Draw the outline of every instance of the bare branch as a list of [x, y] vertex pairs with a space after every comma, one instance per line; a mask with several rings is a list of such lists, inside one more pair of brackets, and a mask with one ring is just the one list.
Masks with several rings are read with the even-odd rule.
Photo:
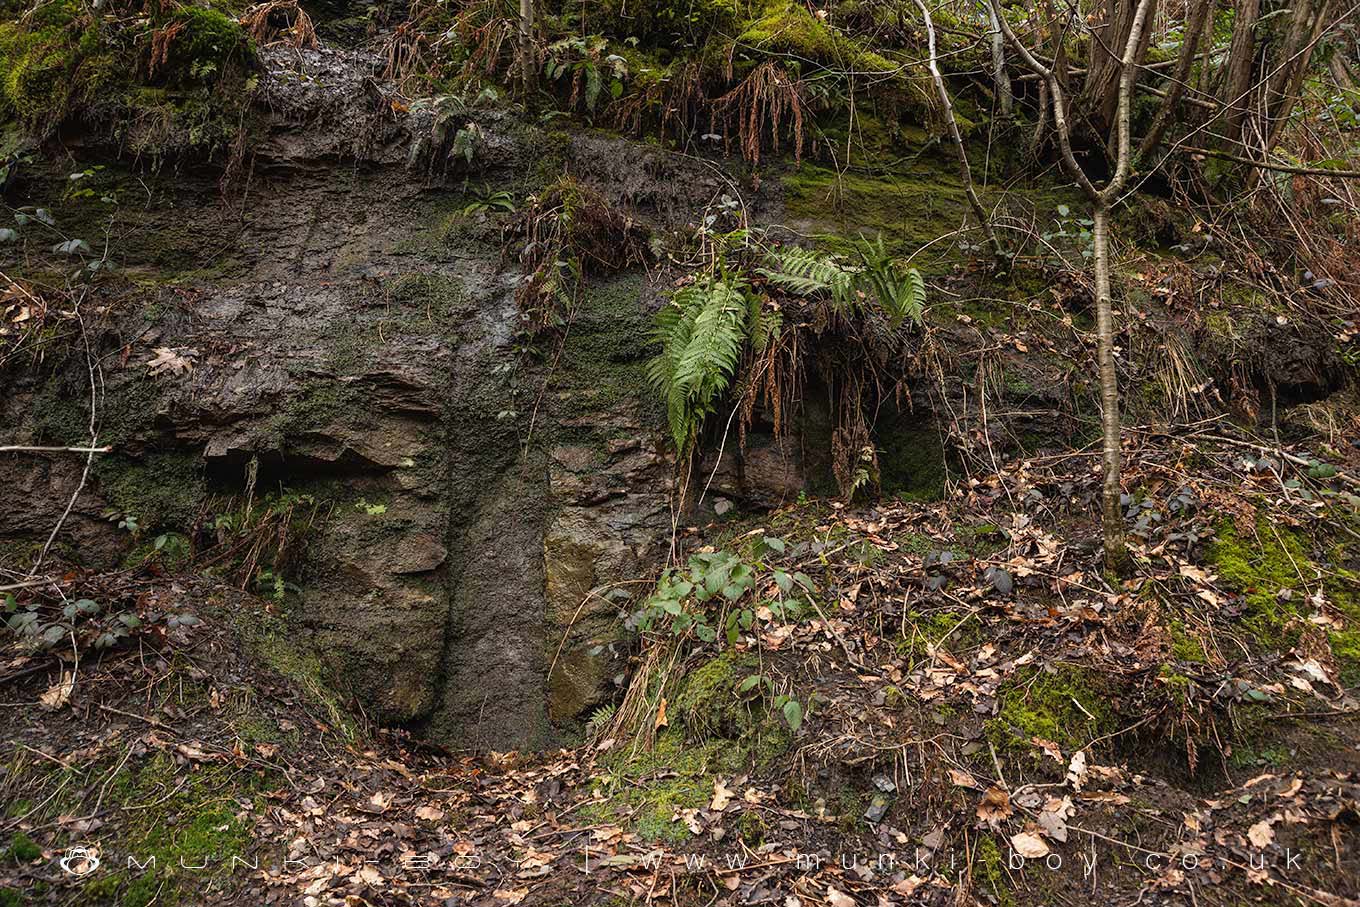
[[59, 452], [82, 453], [110, 453], [114, 449], [110, 446], [93, 447], [32, 446], [26, 445], [5, 445], [0, 447], [0, 453], [15, 452]]
[[944, 109], [945, 119], [954, 144], [961, 179], [970, 205], [997, 259], [1004, 257], [1004, 252], [991, 225], [990, 220], [975, 191], [972, 179], [965, 146], [958, 128], [953, 105], [938, 66], [936, 47], [936, 33], [930, 11], [922, 0], [916, 0], [916, 4], [922, 13], [927, 30], [929, 54], [928, 64], [939, 98]]

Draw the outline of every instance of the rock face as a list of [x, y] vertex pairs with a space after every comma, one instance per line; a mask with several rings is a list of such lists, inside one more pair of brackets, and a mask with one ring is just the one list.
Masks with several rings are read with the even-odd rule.
[[[65, 554], [93, 565], [114, 565], [162, 533], [202, 538], [232, 509], [288, 492], [314, 502], [319, 513], [301, 558], [281, 576], [253, 576], [257, 590], [277, 589], [298, 633], [313, 642], [371, 717], [423, 730], [445, 742], [495, 748], [546, 745], [601, 700], [620, 671], [619, 613], [641, 587], [624, 584], [665, 553], [670, 533], [669, 476], [659, 418], [642, 378], [653, 295], [641, 271], [593, 282], [580, 299], [556, 361], [526, 357], [514, 295], [519, 269], [502, 255], [503, 216], [474, 211], [468, 202], [502, 188], [518, 198], [567, 170], [658, 227], [689, 217], [722, 191], [718, 177], [700, 166], [661, 187], [648, 174], [660, 152], [625, 147], [619, 139], [547, 137], [495, 111], [474, 114], [481, 137], [472, 166], [443, 154], [431, 113], [390, 114], [370, 76], [374, 62], [352, 52], [269, 53], [248, 178], [220, 193], [217, 171], [117, 172], [106, 179], [146, 187], [144, 203], [119, 208], [111, 246], [122, 276], [98, 303], [108, 316], [89, 321], [98, 370], [98, 438], [116, 451], [98, 460], [65, 525]], [[74, 344], [67, 356], [0, 371], [1, 443], [87, 443], [89, 368]], [[26, 567], [81, 478], [80, 457], [0, 458], [0, 483], [19, 492], [0, 499], [0, 557], [7, 566]], [[66, 230], [97, 232], [101, 212], [58, 203], [64, 171], [34, 166], [14, 189], [17, 203], [50, 205]], [[192, 367], [151, 373], [147, 362], [166, 349]], [[74, 148], [77, 158], [107, 160], [107, 148]]]

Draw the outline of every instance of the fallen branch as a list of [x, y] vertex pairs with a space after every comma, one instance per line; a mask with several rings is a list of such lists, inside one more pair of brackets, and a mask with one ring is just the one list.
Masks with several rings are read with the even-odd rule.
[[1298, 175], [1325, 176], [1352, 179], [1360, 178], [1360, 170], [1340, 170], [1276, 164], [1212, 149], [1183, 145], [1175, 146], [1180, 150], [1249, 165], [1257, 168]]
[[[1275, 455], [1288, 462], [1307, 468], [1312, 468], [1316, 461], [1310, 461], [1277, 448], [1254, 442], [1249, 442], [1221, 436], [1201, 435], [1203, 439], [1255, 450], [1259, 452]], [[1338, 470], [1334, 477], [1339, 479], [1353, 487], [1360, 488], [1360, 480]]]
[[0, 453], [17, 452], [63, 452], [92, 454], [99, 453], [109, 453], [113, 451], [112, 446], [94, 447], [31, 446], [26, 445], [2, 445], [0, 449]]

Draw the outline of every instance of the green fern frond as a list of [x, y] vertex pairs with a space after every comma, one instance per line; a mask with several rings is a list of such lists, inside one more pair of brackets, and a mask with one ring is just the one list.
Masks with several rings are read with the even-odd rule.
[[662, 350], [647, 366], [648, 379], [666, 399], [669, 424], [677, 447], [684, 449], [693, 438], [703, 418], [729, 386], [738, 365], [747, 335], [748, 305], [745, 281], [739, 278], [720, 279], [709, 277], [675, 292], [670, 304], [658, 314], [654, 337], [661, 342]]
[[867, 295], [874, 297], [887, 316], [891, 325], [896, 330], [905, 320], [920, 323], [926, 299], [925, 280], [915, 268], [903, 268], [885, 247], [881, 233], [873, 241], [861, 236], [856, 250], [862, 266], [857, 279], [858, 288]]
[[802, 297], [812, 297], [826, 292], [838, 306], [849, 306], [854, 304], [853, 287], [857, 269], [846, 266], [833, 255], [793, 246], [786, 246], [768, 252], [766, 257], [769, 266], [757, 269], [771, 284], [788, 293]]

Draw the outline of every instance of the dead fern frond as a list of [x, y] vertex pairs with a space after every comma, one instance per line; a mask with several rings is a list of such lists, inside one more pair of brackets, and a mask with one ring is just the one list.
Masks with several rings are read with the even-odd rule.
[[598, 193], [566, 176], [533, 199], [507, 229], [507, 233], [521, 236], [525, 242], [519, 258], [525, 278], [516, 292], [516, 298], [527, 332], [534, 334], [563, 325], [581, 282], [590, 274], [611, 273], [644, 262], [648, 248], [648, 230]]
[[421, 77], [434, 74], [435, 66], [432, 62], [431, 45], [428, 37], [416, 22], [409, 21], [399, 24], [384, 41], [382, 52], [385, 62], [382, 78], [395, 84], [402, 94], [410, 95], [415, 84]]
[[148, 69], [148, 78], [154, 78], [157, 72], [169, 63], [170, 51], [177, 37], [186, 29], [187, 25], [186, 21], [178, 20], [153, 31], [151, 37], [151, 51]]
[[786, 131], [792, 140], [795, 160], [801, 160], [806, 141], [804, 122], [807, 106], [805, 87], [801, 80], [794, 78], [780, 62], [768, 61], [758, 66], [736, 87], [712, 103], [715, 119], [721, 121], [726, 132], [735, 124], [741, 152], [744, 158], [754, 164], [759, 163], [764, 133], [768, 130], [770, 147], [778, 152], [781, 137]]
[[282, 42], [297, 48], [314, 48], [319, 44], [311, 18], [300, 6], [298, 0], [269, 0], [250, 7], [240, 18], [240, 23], [256, 43], [262, 45]]

